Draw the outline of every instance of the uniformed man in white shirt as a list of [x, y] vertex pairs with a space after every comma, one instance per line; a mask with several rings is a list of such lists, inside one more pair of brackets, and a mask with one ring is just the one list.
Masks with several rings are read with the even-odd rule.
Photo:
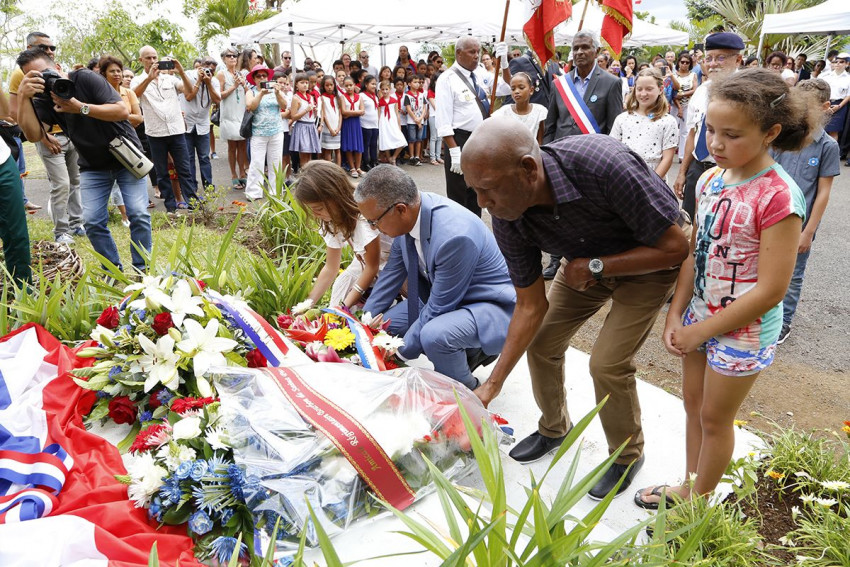
[[[436, 112], [435, 116], [437, 135], [442, 137], [448, 152], [445, 162], [446, 188], [448, 197], [480, 216], [481, 212], [475, 192], [465, 185], [460, 164], [461, 149], [473, 130], [490, 115], [488, 94], [482, 84], [483, 74], [487, 72], [479, 65], [481, 46], [477, 39], [468, 36], [459, 39], [455, 46], [456, 61], [441, 77], [436, 86]], [[495, 55], [501, 58], [502, 80], [497, 84], [497, 95], [510, 94], [510, 74], [507, 57], [507, 46], [504, 42], [495, 45]]]
[[686, 121], [688, 132], [682, 164], [674, 184], [674, 190], [678, 197], [683, 200], [682, 207], [693, 219], [696, 207], [695, 190], [700, 176], [708, 169], [716, 165], [708, 152], [705, 141], [704, 120], [707, 109], [710, 84], [712, 79], [722, 77], [732, 73], [741, 66], [742, 60], [741, 52], [744, 48], [743, 40], [736, 34], [728, 32], [721, 32], [708, 35], [705, 45], [706, 51], [702, 66], [705, 74], [704, 82], [696, 89], [689, 102]]

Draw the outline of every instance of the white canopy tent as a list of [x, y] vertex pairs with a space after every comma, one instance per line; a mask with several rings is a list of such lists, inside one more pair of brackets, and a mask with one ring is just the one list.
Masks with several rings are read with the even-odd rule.
[[[350, 0], [303, 0], [293, 4], [286, 4], [280, 13], [264, 21], [231, 30], [230, 41], [235, 44], [258, 43], [289, 43], [292, 51], [296, 42], [313, 47], [321, 43], [358, 43], [384, 46], [388, 43], [409, 42], [451, 42], [465, 34], [493, 41], [497, 39], [501, 30], [503, 10], [496, 9], [501, 3], [480, 1], [434, 0], [428, 5], [428, 10], [412, 10], [408, 0], [361, 0], [356, 11], [352, 12]], [[688, 43], [688, 34], [636, 19], [631, 33], [623, 43], [628, 47], [651, 45], [684, 45]], [[525, 44], [522, 29], [526, 16], [526, 3], [514, 1], [511, 6], [505, 38], [511, 44]], [[578, 3], [573, 8], [572, 19], [555, 29], [556, 46], [569, 45], [577, 30], [585, 3]], [[590, 3], [582, 27], [586, 30], [600, 31], [604, 14], [596, 4]]]
[[[827, 34], [830, 38], [836, 35], [850, 33], [850, 3], [846, 0], [827, 0], [821, 4], [805, 9], [779, 14], [766, 14], [764, 18], [759, 41], [758, 53], [760, 54], [765, 34]], [[825, 51], [829, 52], [829, 40]]]

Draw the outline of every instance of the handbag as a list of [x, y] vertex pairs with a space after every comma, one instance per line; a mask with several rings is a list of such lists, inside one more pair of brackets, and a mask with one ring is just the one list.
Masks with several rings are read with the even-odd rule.
[[0, 136], [10, 149], [13, 158], [16, 162], [19, 157], [19, 150], [20, 148], [16, 139], [19, 141], [24, 139], [23, 133], [21, 129], [17, 124], [13, 124], [4, 120], [0, 120]]
[[111, 155], [138, 179], [144, 178], [150, 171], [153, 167], [153, 163], [145, 156], [141, 149], [136, 146], [131, 140], [121, 134], [109, 142], [109, 151]]
[[253, 121], [254, 113], [253, 111], [246, 110], [243, 117], [239, 132], [239, 134], [242, 138], [249, 139], [252, 135], [252, 125]]
[[214, 105], [214, 107], [210, 117], [210, 122], [216, 126], [220, 126], [220, 108], [218, 105]]

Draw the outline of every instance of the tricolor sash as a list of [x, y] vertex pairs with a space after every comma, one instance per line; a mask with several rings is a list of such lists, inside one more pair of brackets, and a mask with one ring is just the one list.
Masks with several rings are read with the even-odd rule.
[[254, 344], [266, 358], [270, 366], [281, 366], [287, 358], [292, 362], [293, 357], [309, 360], [301, 351], [290, 344], [288, 340], [262, 317], [245, 304], [240, 304], [223, 296], [217, 292], [208, 289], [203, 293], [214, 302], [213, 303], [234, 320], [236, 324]]
[[49, 515], [57, 503], [56, 497], [63, 488], [69, 471], [75, 461], [59, 445], [54, 443], [46, 447], [42, 452], [32, 453], [10, 450], [0, 450], [0, 524], [11, 522], [32, 520]]
[[323, 312], [332, 314], [345, 319], [349, 328], [355, 336], [355, 346], [362, 363], [363, 367], [374, 370], [382, 371], [386, 369], [383, 359], [376, 347], [372, 346], [372, 341], [373, 335], [369, 329], [348, 313], [338, 308], [324, 308]]
[[402, 511], [414, 502], [415, 494], [391, 459], [368, 431], [343, 409], [338, 406], [310, 386], [291, 368], [264, 368], [260, 369], [273, 378], [283, 394], [307, 422], [327, 437], [355, 469], [359, 475], [372, 489], [377, 496]]
[[578, 92], [572, 79], [569, 74], [554, 78], [554, 84], [568, 110], [583, 134], [594, 133], [599, 133], [600, 129], [593, 115], [585, 102]]

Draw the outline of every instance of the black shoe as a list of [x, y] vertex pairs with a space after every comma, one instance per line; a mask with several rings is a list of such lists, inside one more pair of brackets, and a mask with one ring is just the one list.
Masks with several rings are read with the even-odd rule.
[[613, 464], [594, 487], [588, 492], [588, 496], [592, 499], [597, 500], [602, 500], [615, 486], [622, 476], [626, 477], [617, 492], [617, 497], [628, 489], [634, 477], [642, 467], [645, 457], [642, 455], [626, 473], [629, 465], [621, 464]]
[[487, 366], [497, 359], [498, 354], [492, 355], [487, 355], [481, 348], [467, 349], [467, 361], [471, 372], [482, 366]]
[[[535, 432], [530, 435], [516, 444], [509, 453], [509, 456], [518, 462], [525, 464], [535, 462], [558, 449], [565, 439], [566, 435], [560, 437], [554, 438], [544, 436], [538, 432]], [[572, 429], [573, 425], [571, 422], [567, 434]]]
[[783, 324], [781, 330], [780, 334], [777, 341], [777, 344], [783, 344], [789, 336], [791, 331], [790, 325]]
[[548, 281], [554, 279], [555, 276], [560, 266], [561, 256], [550, 256], [550, 261], [548, 265], [543, 272], [543, 278]]
[[370, 171], [372, 168], [373, 167], [368, 164], [364, 164], [361, 168], [364, 173]]

